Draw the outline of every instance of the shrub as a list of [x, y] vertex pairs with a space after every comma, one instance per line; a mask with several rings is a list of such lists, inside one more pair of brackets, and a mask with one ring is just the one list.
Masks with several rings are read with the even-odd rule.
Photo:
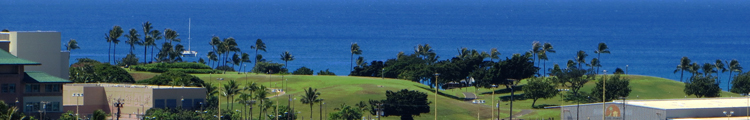
[[231, 67], [227, 65], [223, 65], [225, 66], [220, 66], [216, 68], [216, 70], [223, 71], [235, 71], [234, 68]]
[[126, 57], [122, 58], [121, 62], [120, 63], [125, 65], [122, 66], [128, 66], [137, 65], [138, 63], [138, 58], [134, 55], [136, 54], [128, 54]]
[[195, 76], [186, 73], [181, 71], [170, 70], [170, 71], [157, 75], [152, 78], [144, 80], [138, 81], [138, 83], [144, 83], [152, 85], [175, 85], [179, 86], [183, 85], [188, 86], [202, 86], [204, 83], [204, 81]]
[[300, 68], [294, 71], [292, 74], [297, 75], [311, 75], [315, 72], [313, 70], [303, 66], [303, 67]]
[[329, 69], [324, 70], [326, 71], [321, 70], [316, 74], [320, 75], [335, 75], [335, 73], [329, 71]]
[[187, 73], [215, 73], [216, 71], [210, 68], [212, 67], [209, 66], [204, 64], [188, 62], [180, 62], [176, 63], [156, 63], [143, 65], [135, 66], [131, 66], [137, 71], [145, 71], [152, 72], [161, 73], [174, 70], [175, 71], [179, 71]]
[[257, 73], [266, 73], [270, 70], [275, 73], [280, 72], [282, 69], [283, 64], [277, 63], [261, 62], [257, 62], [257, 65], [253, 68], [252, 72]]

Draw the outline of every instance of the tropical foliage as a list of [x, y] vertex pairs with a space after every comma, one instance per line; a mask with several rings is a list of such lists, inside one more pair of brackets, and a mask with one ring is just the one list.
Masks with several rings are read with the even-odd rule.
[[721, 89], [717, 83], [716, 82], [717, 78], [713, 76], [704, 76], [699, 74], [691, 77], [688, 82], [685, 83], [685, 88], [684, 90], [685, 94], [690, 95], [694, 95], [698, 98], [707, 97], [720, 97]]

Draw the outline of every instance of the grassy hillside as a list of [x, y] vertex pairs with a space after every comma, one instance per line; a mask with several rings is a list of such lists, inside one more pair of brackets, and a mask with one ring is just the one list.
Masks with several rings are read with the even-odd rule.
[[[324, 111], [333, 112], [333, 109], [343, 103], [348, 105], [352, 105], [360, 101], [366, 101], [370, 99], [385, 99], [385, 90], [397, 90], [404, 89], [415, 90], [428, 93], [428, 99], [434, 102], [434, 91], [425, 85], [405, 80], [362, 77], [334, 76], [285, 75], [283, 79], [287, 80], [288, 88], [285, 95], [279, 98], [272, 98], [275, 102], [277, 99], [281, 105], [287, 105], [289, 96], [299, 99], [291, 103], [303, 114], [299, 114], [306, 118], [310, 118], [310, 106], [302, 104], [299, 100], [301, 94], [305, 88], [310, 87], [316, 88], [322, 93], [321, 98], [325, 99], [326, 106]], [[461, 89], [441, 90], [437, 100], [439, 119], [475, 119], [478, 115], [482, 119], [490, 119], [490, 115], [493, 104], [491, 99], [493, 98], [491, 94], [480, 94], [483, 93], [491, 93], [491, 89], [480, 89], [476, 90], [472, 87]], [[684, 84], [676, 81], [655, 77], [634, 75], [632, 76], [624, 76], [631, 79], [631, 86], [633, 89], [628, 99], [661, 99], [682, 98], [686, 97], [683, 91]], [[274, 88], [280, 88], [282, 85], [282, 76], [278, 75], [252, 74], [222, 74], [218, 75], [212, 74], [194, 74], [202, 79], [215, 84], [223, 84], [230, 80], [236, 80], [242, 84], [249, 82], [254, 82]], [[514, 101], [513, 107], [514, 115], [525, 110], [529, 113], [519, 117], [522, 118], [531, 119], [540, 118], [547, 118], [551, 117], [559, 119], [559, 109], [531, 109], [532, 99]], [[473, 104], [470, 102], [459, 100], [464, 97], [462, 92], [470, 92], [481, 93], [477, 96], [487, 102], [483, 104]], [[552, 99], [539, 99], [536, 104], [552, 104], [556, 105], [563, 104], [576, 104], [574, 103], [562, 103], [559, 95]], [[500, 102], [500, 117], [508, 117], [509, 107], [509, 102]], [[154, 73], [132, 72], [133, 76], [138, 80], [146, 79], [156, 74]], [[434, 112], [419, 115], [414, 117], [421, 120], [434, 119]], [[581, 90], [589, 92], [596, 84], [592, 80]], [[313, 118], [319, 118], [319, 103], [313, 106]], [[500, 92], [495, 94], [495, 101], [498, 97], [509, 96], [510, 92]], [[741, 95], [725, 92], [721, 95], [727, 97], [732, 96], [736, 97]], [[399, 117], [394, 116], [382, 118], [385, 120], [399, 119]], [[221, 101], [223, 109], [228, 105], [223, 97]], [[243, 105], [235, 104], [234, 109], [242, 109]], [[499, 88], [498, 91], [506, 91], [503, 86]], [[515, 94], [522, 94], [522, 91], [516, 91]], [[254, 111], [257, 117], [257, 108]], [[225, 80], [217, 80], [217, 78], [222, 78]], [[690, 98], [694, 98], [694, 96], [686, 96]], [[521, 85], [526, 84], [522, 81]], [[432, 105], [430, 109], [434, 109]]]

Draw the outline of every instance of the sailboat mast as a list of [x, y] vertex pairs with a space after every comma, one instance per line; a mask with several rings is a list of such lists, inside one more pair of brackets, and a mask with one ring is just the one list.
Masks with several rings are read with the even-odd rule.
[[189, 42], [189, 46], [187, 47], [189, 47], [188, 51], [191, 51], [191, 30], [190, 32], [191, 28], [191, 18], [189, 18], [189, 37], [188, 38]]

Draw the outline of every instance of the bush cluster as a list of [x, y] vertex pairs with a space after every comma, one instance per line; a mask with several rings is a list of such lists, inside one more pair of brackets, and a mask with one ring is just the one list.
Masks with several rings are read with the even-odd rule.
[[144, 71], [161, 73], [169, 71], [178, 71], [188, 73], [215, 73], [216, 71], [212, 69], [211, 68], [211, 67], [204, 64], [197, 63], [183, 62], [180, 62], [176, 63], [158, 63], [142, 65], [137, 66], [133, 66], [133, 69], [137, 71]]

